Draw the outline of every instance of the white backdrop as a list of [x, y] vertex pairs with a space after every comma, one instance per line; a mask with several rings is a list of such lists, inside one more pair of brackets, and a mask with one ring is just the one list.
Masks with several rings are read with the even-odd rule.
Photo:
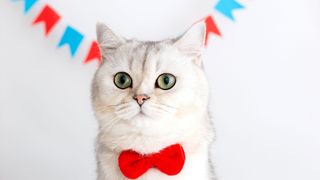
[[[247, 9], [235, 12], [237, 22], [232, 22], [212, 10], [215, 0], [163, 0], [159, 1], [141, 0], [130, 1], [120, 0], [90, 0], [42, 1], [34, 6], [28, 15], [23, 15], [23, 4], [18, 2], [13, 3], [8, 0], [0, 0], [0, 180], [95, 180], [94, 140], [97, 126], [90, 104], [90, 82], [96, 67], [95, 63], [82, 66], [81, 62], [87, 52], [83, 45], [74, 59], [70, 58], [67, 47], [57, 49], [57, 43], [66, 24], [71, 24], [86, 35], [85, 43], [89, 44], [94, 35], [96, 21], [103, 21], [116, 31], [129, 38], [134, 37], [144, 40], [157, 40], [178, 35], [194, 22], [210, 13], [214, 15], [222, 33], [222, 38], [212, 37], [204, 53], [205, 68], [209, 77], [211, 88], [211, 109], [214, 119], [217, 136], [214, 151], [216, 170], [219, 180], [320, 180], [320, 15], [320, 0], [275, 0], [261, 1], [257, 0], [243, 1]], [[32, 21], [43, 5], [47, 1], [62, 15], [63, 21], [45, 39], [42, 25], [31, 27]]]

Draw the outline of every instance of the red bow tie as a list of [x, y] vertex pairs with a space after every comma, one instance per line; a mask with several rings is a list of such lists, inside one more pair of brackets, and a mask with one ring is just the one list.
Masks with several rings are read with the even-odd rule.
[[135, 179], [139, 177], [149, 170], [150, 168], [154, 167], [158, 169], [162, 172], [168, 175], [175, 175], [179, 173], [182, 169], [184, 165], [185, 159], [185, 154], [183, 149], [181, 145], [176, 144], [168, 147], [160, 151], [160, 152], [148, 155], [142, 155], [134, 151], [130, 150], [123, 151], [119, 156], [118, 161], [120, 169], [123, 175], [131, 179]]

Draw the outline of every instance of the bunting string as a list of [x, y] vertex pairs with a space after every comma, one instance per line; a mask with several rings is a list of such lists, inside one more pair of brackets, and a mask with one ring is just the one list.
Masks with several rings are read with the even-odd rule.
[[[62, 35], [57, 47], [60, 48], [64, 46], [68, 46], [70, 51], [71, 57], [74, 57], [82, 43], [85, 35], [70, 25], [66, 25], [65, 29]], [[36, 25], [41, 23], [44, 24], [45, 35], [48, 36], [57, 23], [58, 24], [61, 19], [60, 14], [53, 8], [49, 4], [45, 4], [42, 9], [31, 24]], [[236, 0], [218, 0], [217, 4], [212, 8], [231, 21], [235, 21], [234, 12], [235, 10], [244, 9], [244, 6]], [[211, 34], [221, 37], [222, 35], [216, 22], [213, 15], [209, 15], [203, 19], [205, 21], [207, 30], [206, 35], [205, 46], [209, 45], [208, 44], [208, 40]], [[83, 62], [84, 64], [89, 62], [96, 61], [101, 65], [101, 56], [98, 44], [96, 40], [92, 40], [86, 56]], [[39, 0], [10, 0], [13, 2], [23, 1], [24, 5], [24, 14], [27, 14], [30, 10]]]

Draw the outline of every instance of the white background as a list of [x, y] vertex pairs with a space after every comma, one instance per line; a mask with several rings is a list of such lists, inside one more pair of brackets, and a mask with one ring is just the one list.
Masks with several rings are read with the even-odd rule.
[[[212, 9], [216, 0], [163, 0], [159, 1], [143, 0], [128, 1], [122, 0], [89, 0], [42, 1], [34, 6], [27, 15], [23, 15], [23, 4], [19, 2], [14, 3], [7, 0], [0, 0], [0, 180], [95, 180], [95, 170], [94, 140], [97, 126], [90, 104], [90, 82], [97, 66], [94, 62], [83, 66], [81, 62], [85, 57], [91, 39], [95, 39], [95, 22], [101, 21], [106, 23], [117, 32], [129, 38], [133, 37], [144, 40], [156, 40], [179, 35], [195, 21], [209, 14], [213, 14], [223, 35], [222, 39], [212, 36], [204, 54], [205, 68], [209, 77], [211, 88], [211, 111], [213, 115], [217, 136], [214, 151], [216, 170], [219, 180], [320, 180], [320, 174], [320, 0], [271, 0], [261, 1], [257, 0], [243, 1], [247, 9], [235, 12], [236, 22], [230, 21]], [[45, 2], [49, 2], [63, 17], [63, 21], [57, 25], [49, 36], [45, 38], [42, 24], [32, 27], [31, 23]], [[57, 45], [66, 24], [72, 25], [86, 35], [85, 40], [75, 57], [71, 58], [67, 47], [58, 49]]]

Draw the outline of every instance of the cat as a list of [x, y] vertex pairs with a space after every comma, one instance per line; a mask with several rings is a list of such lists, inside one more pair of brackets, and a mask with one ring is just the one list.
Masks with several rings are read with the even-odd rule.
[[[101, 23], [97, 23], [97, 38], [102, 58], [102, 62], [93, 79], [92, 86], [92, 103], [99, 126], [96, 151], [97, 155], [97, 180], [117, 180], [128, 179], [153, 180], [215, 180], [209, 154], [210, 148], [214, 135], [208, 109], [208, 82], [203, 69], [201, 54], [204, 44], [206, 33], [205, 23], [201, 21], [195, 24], [179, 37], [156, 42], [148, 41], [128, 40], [116, 34], [108, 27]], [[154, 166], [135, 178], [126, 176], [121, 168], [120, 155], [126, 151], [138, 153], [143, 157], [161, 152], [175, 144], [182, 148], [181, 156], [185, 158], [180, 170], [173, 175], [164, 173]]]

